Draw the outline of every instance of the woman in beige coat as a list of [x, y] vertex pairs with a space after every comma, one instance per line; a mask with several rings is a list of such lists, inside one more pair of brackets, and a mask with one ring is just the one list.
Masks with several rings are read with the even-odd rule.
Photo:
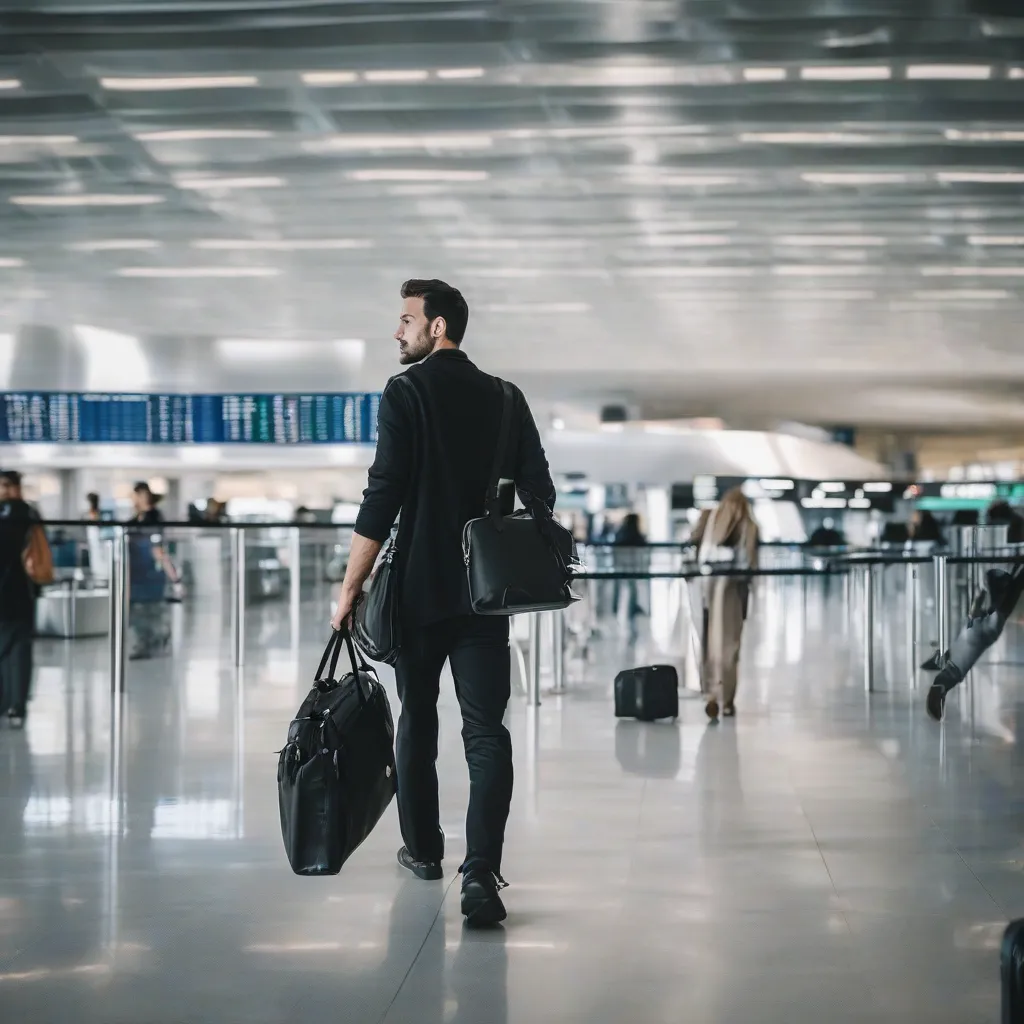
[[[706, 711], [709, 718], [717, 720], [720, 709], [726, 718], [734, 716], [742, 633], [750, 591], [750, 579], [737, 576], [723, 576], [703, 580], [704, 657], [702, 687], [706, 697]], [[724, 567], [755, 570], [758, 564], [759, 531], [748, 500], [739, 488], [728, 491], [716, 509], [704, 512], [691, 538], [698, 547], [698, 559], [703, 564], [722, 562]]]

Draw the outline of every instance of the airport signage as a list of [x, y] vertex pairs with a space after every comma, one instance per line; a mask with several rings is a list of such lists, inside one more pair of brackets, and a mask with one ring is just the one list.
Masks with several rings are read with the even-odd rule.
[[61, 392], [1, 392], [0, 397], [0, 443], [149, 444], [375, 444], [379, 393], [304, 394], [156, 394]]
[[896, 488], [892, 483], [879, 481], [820, 481], [759, 477], [728, 477], [700, 476], [694, 478], [692, 485], [679, 484], [673, 487], [673, 509], [714, 507], [729, 490], [739, 487], [750, 500], [764, 500], [797, 502], [805, 509], [868, 511], [873, 510], [890, 513], [894, 510]]

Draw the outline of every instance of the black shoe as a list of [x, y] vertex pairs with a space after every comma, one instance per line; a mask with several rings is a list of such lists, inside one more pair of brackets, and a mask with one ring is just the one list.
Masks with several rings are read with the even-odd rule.
[[8, 721], [10, 728], [18, 730], [24, 728], [25, 722], [25, 714], [20, 714], [13, 709], [10, 709], [7, 713]]
[[940, 671], [945, 660], [944, 656], [936, 650], [935, 654], [921, 665], [921, 670], [935, 672]]
[[461, 899], [461, 910], [469, 927], [486, 927], [493, 926], [505, 920], [508, 915], [499, 894], [499, 883], [502, 888], [507, 884], [487, 870], [474, 869], [463, 876]]
[[404, 845], [398, 852], [397, 859], [400, 865], [410, 871], [420, 879], [430, 881], [443, 879], [443, 871], [440, 861], [420, 861], [415, 859]]
[[948, 691], [941, 683], [935, 683], [930, 688], [927, 697], [926, 706], [929, 717], [938, 722], [942, 721], [946, 696]]

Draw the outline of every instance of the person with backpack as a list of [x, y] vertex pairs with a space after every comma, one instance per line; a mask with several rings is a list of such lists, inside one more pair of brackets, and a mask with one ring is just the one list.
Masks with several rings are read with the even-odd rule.
[[17, 729], [24, 728], [33, 672], [33, 641], [38, 587], [53, 580], [52, 557], [40, 516], [23, 498], [20, 474], [12, 470], [0, 471], [0, 714], [6, 714], [10, 726]]

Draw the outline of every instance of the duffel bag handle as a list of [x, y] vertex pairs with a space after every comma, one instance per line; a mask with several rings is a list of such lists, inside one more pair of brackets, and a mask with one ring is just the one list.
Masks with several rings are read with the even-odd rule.
[[344, 639], [347, 647], [352, 668], [352, 674], [361, 705], [367, 704], [367, 698], [363, 691], [363, 687], [361, 681], [361, 667], [358, 660], [350, 628], [343, 629]]
[[[328, 642], [314, 678], [314, 683], [321, 692], [325, 692], [331, 688], [328, 684], [335, 681], [335, 676], [341, 648], [342, 635], [340, 631], [334, 631]], [[323, 674], [328, 662], [330, 658], [329, 674], [325, 680]]]
[[[365, 664], [361, 665], [357, 657], [351, 632], [346, 626], [342, 630], [334, 631], [325, 649], [314, 680], [315, 687], [321, 692], [328, 692], [333, 688], [333, 684], [337, 682], [336, 673], [343, 642], [347, 648], [353, 676], [361, 705], [365, 705], [368, 699], [360, 682], [360, 671], [369, 671]], [[329, 674], [325, 680], [323, 674], [329, 658], [330, 660]]]

